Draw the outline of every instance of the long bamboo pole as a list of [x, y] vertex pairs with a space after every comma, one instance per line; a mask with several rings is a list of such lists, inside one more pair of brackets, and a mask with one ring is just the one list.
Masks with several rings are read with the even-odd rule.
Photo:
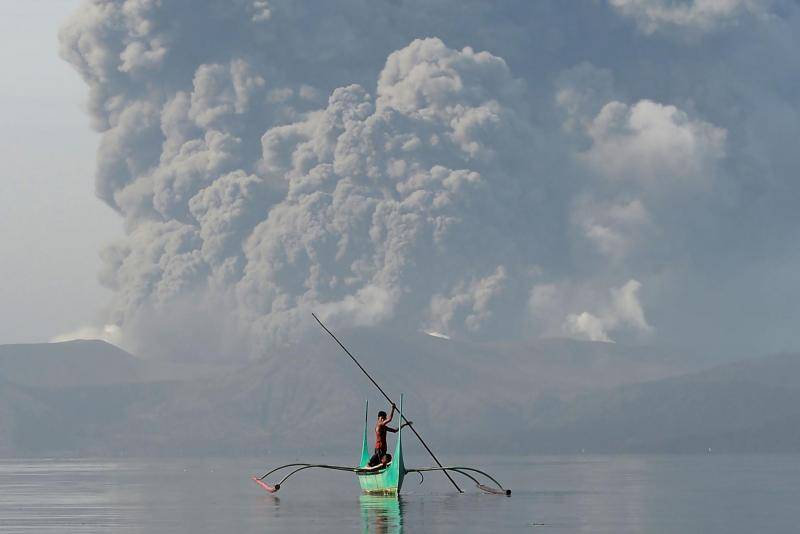
[[[391, 405], [396, 405], [381, 387], [358, 361], [353, 355], [339, 340], [322, 322], [313, 312], [312, 315], [319, 324], [336, 342], [354, 362]], [[413, 425], [407, 425], [419, 440], [420, 442], [440, 468], [444, 467], [420, 435]], [[443, 474], [444, 473], [459, 493], [464, 493], [446, 470], [442, 470]], [[401, 414], [401, 418], [403, 422], [408, 422], [405, 416]]]

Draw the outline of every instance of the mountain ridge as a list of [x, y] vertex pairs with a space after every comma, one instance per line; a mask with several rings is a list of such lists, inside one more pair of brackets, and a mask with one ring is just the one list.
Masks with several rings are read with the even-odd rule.
[[[684, 355], [652, 348], [553, 339], [520, 343], [475, 343], [373, 329], [353, 329], [340, 333], [340, 338], [394, 399], [406, 392], [406, 411], [429, 441], [457, 452], [699, 452], [708, 450], [800, 450], [800, 442], [782, 426], [799, 419], [800, 357], [790, 353], [708, 367]], [[26, 346], [14, 353], [13, 345], [0, 348], [0, 455], [167, 456], [186, 454], [262, 454], [268, 451], [344, 451], [358, 447], [362, 428], [364, 398], [369, 398], [371, 413], [386, 406], [371, 384], [329, 338], [322, 334], [298, 345], [276, 349], [258, 360], [224, 366], [199, 367], [203, 372], [191, 372], [192, 366], [161, 368], [102, 342]], [[775, 436], [772, 448], [757, 429]], [[725, 444], [739, 439], [743, 446], [731, 448]], [[88, 350], [83, 360], [78, 356], [81, 348]]]

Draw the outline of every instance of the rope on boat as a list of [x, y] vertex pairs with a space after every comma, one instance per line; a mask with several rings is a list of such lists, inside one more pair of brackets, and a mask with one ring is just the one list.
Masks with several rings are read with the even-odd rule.
[[[413, 469], [407, 469], [407, 472], [416, 472], [418, 473], [434, 471], [453, 471], [469, 478], [474, 482], [479, 489], [485, 492], [494, 494], [510, 496], [512, 490], [503, 488], [503, 487], [497, 480], [487, 473], [474, 468], [462, 466], [449, 466], [447, 467], [436, 467]], [[477, 472], [489, 479], [498, 487], [494, 488], [483, 484], [477, 479], [465, 471]]]

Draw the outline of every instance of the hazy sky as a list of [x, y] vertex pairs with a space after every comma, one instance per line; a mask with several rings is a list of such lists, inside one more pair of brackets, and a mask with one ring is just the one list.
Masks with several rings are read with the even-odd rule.
[[[4, 159], [13, 162], [3, 183], [3, 241], [9, 274], [3, 278], [4, 331], [9, 341], [45, 337], [76, 327], [120, 326], [120, 341], [133, 350], [207, 356], [256, 355], [308, 333], [312, 309], [339, 326], [390, 324], [474, 339], [562, 336], [600, 341], [690, 346], [722, 357], [797, 348], [800, 251], [797, 140], [800, 136], [800, 8], [792, 0], [599, 0], [595, 1], [347, 0], [332, 2], [273, 0], [190, 1], [92, 0], [81, 4], [26, 2], [21, 14], [3, 17], [7, 72], [19, 73], [4, 83]], [[84, 83], [53, 55], [60, 21], [60, 52]], [[82, 101], [99, 138], [94, 137], [78, 110]], [[95, 284], [95, 275], [112, 291], [107, 295]]]
[[0, 247], [2, 251], [0, 276], [0, 343], [46, 341], [54, 336], [99, 320], [99, 311], [111, 294], [97, 282], [100, 247], [121, 232], [121, 223], [111, 210], [94, 196], [93, 178], [98, 135], [89, 129], [89, 120], [85, 112], [86, 90], [78, 75], [58, 55], [58, 29], [68, 14], [79, 5], [78, 1], [50, 0], [3, 0], [0, 4], [0, 63], [4, 66], [0, 85], [0, 221]]

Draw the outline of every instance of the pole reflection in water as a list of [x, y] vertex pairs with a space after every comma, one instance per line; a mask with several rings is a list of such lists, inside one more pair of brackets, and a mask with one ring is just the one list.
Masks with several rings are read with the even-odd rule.
[[403, 532], [402, 517], [402, 511], [403, 505], [401, 497], [395, 496], [367, 495], [361, 495], [359, 499], [361, 512], [362, 526], [362, 533], [391, 534], [398, 534]]

